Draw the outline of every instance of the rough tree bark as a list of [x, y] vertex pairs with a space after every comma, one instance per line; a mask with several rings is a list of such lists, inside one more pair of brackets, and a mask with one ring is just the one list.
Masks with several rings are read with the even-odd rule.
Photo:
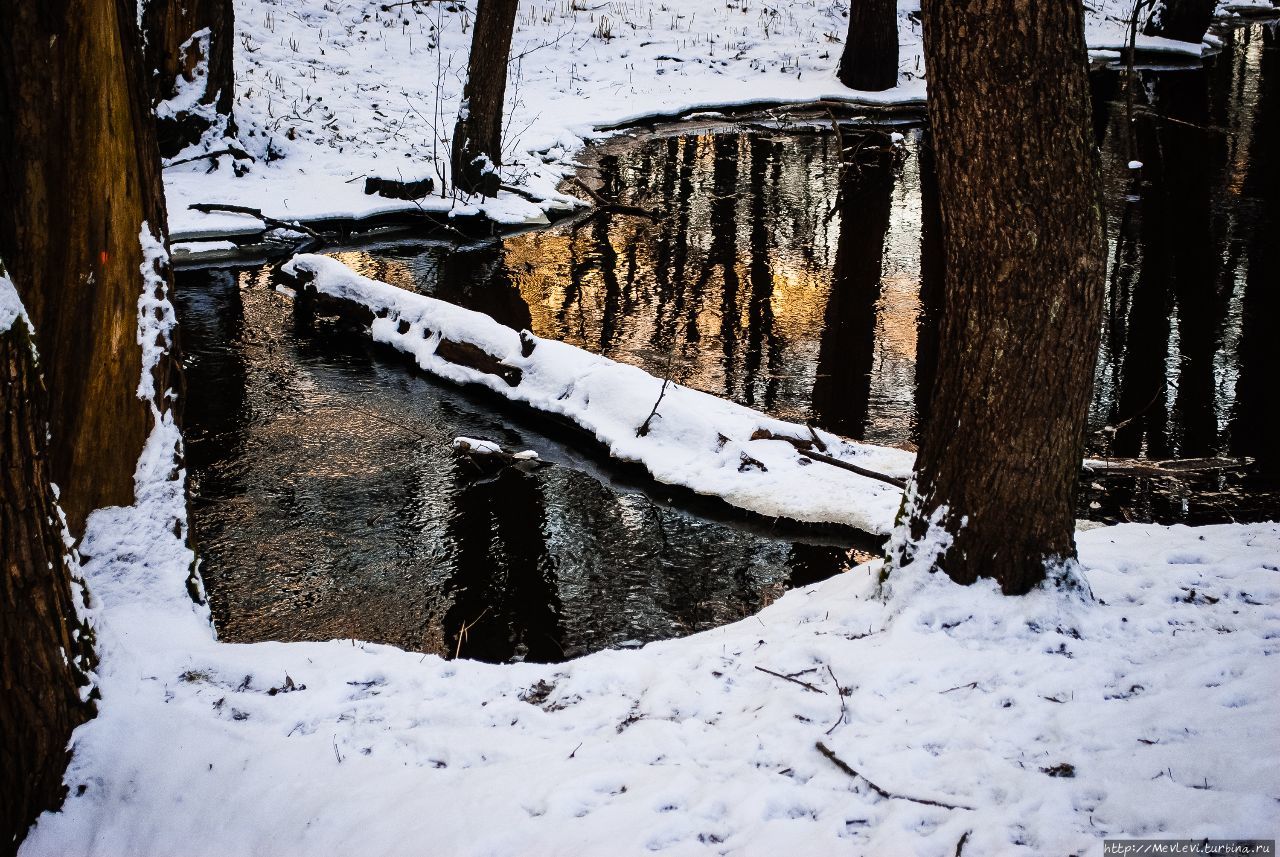
[[898, 83], [898, 52], [897, 9], [895, 0], [852, 0], [849, 17], [849, 28], [838, 71], [838, 77], [845, 86], [862, 91], [880, 91], [892, 88]]
[[[1015, 0], [977, 0], [964, 4], [925, 0], [922, 6], [929, 87], [929, 116], [935, 141], [947, 271], [934, 396], [906, 506], [908, 537], [895, 539], [894, 563], [907, 563], [930, 525], [943, 527], [954, 538], [936, 562], [954, 580], [967, 585], [980, 577], [996, 578], [1005, 594], [1023, 594], [1046, 577], [1046, 565], [1074, 557], [1074, 501], [1100, 330], [1105, 260], [1098, 157], [1091, 136], [1082, 7], [1079, 0], [1057, 0], [1028, 6]], [[985, 36], [997, 28], [1006, 36], [991, 43]]]
[[[150, 102], [153, 108], [177, 95], [181, 85], [202, 87], [197, 105], [212, 106], [217, 117], [224, 117], [223, 136], [234, 136], [236, 130], [232, 114], [234, 91], [233, 47], [234, 37], [234, 18], [232, 0], [145, 0], [142, 19], [144, 39], [143, 64]], [[170, 158], [200, 139], [213, 124], [207, 110], [197, 109], [157, 115], [157, 135], [161, 156]]]
[[[72, 598], [86, 598], [82, 588], [71, 581], [71, 558], [63, 542], [59, 514], [48, 479], [46, 398], [32, 349], [32, 333], [20, 316], [0, 336], [0, 628], [0, 788], [0, 854], [13, 855], [30, 825], [42, 811], [59, 806], [66, 792], [61, 779], [69, 754], [67, 749], [72, 730], [92, 715], [92, 703], [81, 696], [93, 659], [91, 630], [78, 617]], [[0, 292], [13, 290], [0, 269]]]
[[1198, 43], [1203, 39], [1211, 22], [1214, 9], [1216, 4], [1215, 0], [1163, 0], [1156, 12], [1149, 19], [1144, 28], [1144, 34], [1189, 42]]
[[49, 476], [60, 488], [71, 531], [78, 534], [90, 509], [133, 502], [133, 469], [149, 427], [149, 408], [137, 395], [141, 362], [137, 320], [143, 256], [139, 233], [146, 227], [163, 242], [166, 218], [155, 137], [142, 79], [133, 0], [42, 0], [38, 3], [0, 3], [0, 148], [0, 253], [38, 332], [53, 431]]
[[479, 0], [469, 58], [468, 77], [452, 142], [451, 168], [455, 186], [467, 192], [493, 196], [497, 193], [500, 180], [497, 170], [501, 163], [502, 119], [508, 64], [518, 0]]

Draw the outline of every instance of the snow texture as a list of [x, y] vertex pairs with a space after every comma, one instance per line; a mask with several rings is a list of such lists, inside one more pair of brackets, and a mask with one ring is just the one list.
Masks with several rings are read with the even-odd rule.
[[[260, 232], [264, 224], [249, 215], [191, 212], [190, 202], [244, 204], [281, 219], [357, 218], [418, 209], [462, 215], [482, 214], [503, 224], [543, 223], [548, 212], [577, 204], [557, 191], [559, 181], [574, 171], [574, 157], [585, 142], [609, 134], [601, 129], [640, 119], [740, 106], [801, 103], [823, 99], [859, 105], [923, 105], [925, 93], [918, 0], [899, 1], [900, 76], [898, 86], [882, 93], [854, 92], [835, 77], [846, 30], [848, 4], [821, 0], [729, 0], [628, 0], [622, 3], [521, 2], [513, 40], [504, 120], [502, 181], [522, 187], [540, 203], [502, 191], [497, 198], [453, 197], [438, 179], [436, 194], [415, 202], [363, 194], [363, 176], [405, 179], [429, 175], [448, 180], [448, 146], [462, 101], [473, 13], [462, 3], [396, 4], [384, 12], [382, 0], [235, 0], [238, 141], [259, 159], [244, 177], [235, 176], [226, 155], [212, 173], [208, 159], [164, 170], [173, 240]], [[1092, 49], [1127, 47], [1130, 0], [1101, 0], [1088, 6], [1086, 37]], [[1137, 46], [1144, 50], [1199, 56], [1203, 46], [1138, 35]]]
[[[359, 303], [375, 312], [370, 336], [412, 357], [423, 370], [453, 382], [479, 384], [507, 398], [544, 412], [566, 417], [593, 435], [615, 459], [642, 464], [656, 481], [721, 498], [733, 506], [770, 517], [785, 517], [804, 522], [842, 525], [887, 535], [902, 497], [900, 488], [811, 459], [785, 440], [751, 438], [759, 430], [804, 441], [810, 438], [809, 429], [678, 384], [665, 382], [639, 369], [561, 342], [523, 335], [537, 346], [525, 357], [520, 334], [485, 315], [360, 276], [335, 259], [311, 254], [296, 256], [282, 268], [287, 274], [310, 276], [318, 292]], [[851, 442], [819, 430], [829, 455], [899, 479], [909, 476], [915, 456], [902, 450]], [[522, 373], [517, 387], [494, 375], [452, 363], [435, 354], [441, 338], [473, 344]], [[644, 437], [637, 434], [661, 394], [662, 399]]]

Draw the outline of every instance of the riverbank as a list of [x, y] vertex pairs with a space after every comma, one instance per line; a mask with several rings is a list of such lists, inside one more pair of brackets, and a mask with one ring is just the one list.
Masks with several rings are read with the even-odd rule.
[[[369, 0], [312, 6], [299, 0], [241, 0], [236, 5], [236, 117], [245, 149], [257, 158], [242, 177], [234, 174], [230, 154], [177, 164], [164, 170], [172, 237], [179, 262], [189, 242], [239, 239], [264, 233], [264, 221], [244, 214], [196, 212], [189, 205], [215, 203], [249, 207], [280, 220], [368, 228], [380, 221], [485, 222], [498, 229], [543, 224], [581, 203], [557, 188], [576, 168], [576, 156], [585, 143], [643, 122], [678, 119], [701, 113], [825, 103], [845, 105], [851, 117], [893, 110], [922, 112], [925, 93], [917, 1], [899, 3], [900, 85], [880, 94], [849, 91], [834, 77], [847, 24], [840, 4], [729, 4], [700, 0], [673, 7], [647, 0], [587, 8], [577, 3], [522, 7], [514, 36], [506, 118], [504, 182], [520, 192], [503, 191], [495, 199], [455, 198], [448, 190], [446, 155], [460, 100], [470, 36], [470, 13], [463, 4], [391, 5]], [[1101, 58], [1128, 41], [1120, 0], [1106, 0], [1088, 12], [1087, 38]], [[365, 177], [434, 181], [435, 193], [417, 201], [394, 200], [364, 193]], [[1136, 45], [1147, 54], [1196, 58], [1213, 44], [1191, 45], [1139, 36]], [[176, 162], [201, 155], [194, 148], [172, 159]]]

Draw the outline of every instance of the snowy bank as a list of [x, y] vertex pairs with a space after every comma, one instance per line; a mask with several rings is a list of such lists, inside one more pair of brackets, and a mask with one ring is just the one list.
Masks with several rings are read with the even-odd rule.
[[[298, 289], [346, 302], [367, 312], [371, 338], [411, 357], [422, 370], [457, 383], [480, 385], [509, 400], [567, 420], [589, 433], [617, 459], [642, 465], [656, 481], [720, 498], [736, 507], [768, 517], [786, 517], [800, 522], [841, 525], [879, 534], [888, 533], [901, 501], [902, 488], [823, 462], [824, 457], [900, 479], [909, 476], [915, 456], [902, 450], [851, 442], [827, 432], [777, 420], [740, 405], [651, 375], [642, 370], [569, 345], [507, 328], [486, 315], [357, 275], [337, 260], [317, 255], [298, 255], [281, 268]], [[822, 449], [806, 449], [817, 435]]]
[[[189, 554], [169, 526], [181, 512], [165, 476], [139, 471], [139, 505], [95, 513], [86, 538], [86, 573], [99, 607], [101, 714], [76, 732], [65, 809], [40, 818], [21, 855], [277, 855], [760, 854], [953, 854], [964, 836], [966, 854], [1101, 854], [1102, 838], [1273, 836], [1280, 819], [1273, 768], [1280, 746], [1272, 705], [1280, 685], [1280, 526], [1268, 524], [1192, 528], [1122, 525], [1081, 534], [1081, 556], [1096, 602], [1043, 592], [1007, 599], [985, 584], [962, 588], [909, 567], [887, 603], [877, 599], [874, 563], [787, 595], [755, 617], [689, 638], [552, 665], [458, 663], [361, 642], [225, 644], [215, 642], [205, 609], [192, 605], [185, 584]], [[852, 776], [823, 755], [817, 742], [859, 775]]]

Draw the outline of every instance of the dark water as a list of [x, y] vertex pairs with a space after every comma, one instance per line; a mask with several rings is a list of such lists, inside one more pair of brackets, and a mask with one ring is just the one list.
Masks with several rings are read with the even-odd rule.
[[[875, 547], [865, 540], [802, 538], [675, 499], [557, 441], [561, 437], [487, 400], [419, 377], [357, 335], [295, 321], [289, 303], [269, 290], [266, 270], [183, 272], [178, 291], [190, 390], [187, 418], [197, 532], [218, 627], [228, 639], [323, 639], [348, 636], [475, 658], [553, 660], [597, 648], [688, 633], [749, 614], [790, 586], [829, 576]], [[670, 352], [683, 382], [791, 420], [811, 420], [846, 436], [910, 446], [926, 416], [943, 270], [928, 134], [905, 125], [903, 154], [841, 174], [836, 135], [802, 123], [655, 134], [611, 142], [591, 155], [589, 176], [610, 195], [663, 212], [665, 220], [603, 215], [472, 247], [411, 241], [332, 254], [364, 274], [487, 312], [499, 320], [663, 373]], [[1079, 515], [1100, 520], [1210, 521], [1280, 517], [1275, 434], [1280, 344], [1269, 328], [1280, 315], [1276, 258], [1280, 85], [1275, 34], [1257, 26], [1227, 32], [1228, 48], [1207, 68], [1143, 72], [1132, 135], [1126, 133], [1123, 80], [1116, 70], [1094, 74], [1096, 132], [1103, 148], [1112, 267], [1088, 452], [1099, 457], [1253, 456], [1252, 468], [1179, 480], [1131, 477], [1086, 480]], [[448, 451], [457, 434], [486, 437], [558, 462], [535, 472], [479, 472]]]
[[[227, 640], [356, 638], [384, 641], [408, 648], [499, 661], [521, 656], [548, 662], [606, 646], [683, 635], [750, 615], [790, 586], [812, 582], [869, 556], [870, 540], [811, 537], [795, 542], [767, 524], [715, 519], [716, 510], [669, 502], [610, 465], [575, 452], [490, 401], [406, 371], [401, 361], [371, 346], [365, 336], [295, 319], [291, 303], [270, 290], [268, 272], [187, 271], [180, 274], [178, 296], [189, 391], [186, 418], [195, 530], [217, 626]], [[535, 470], [482, 471], [453, 455], [449, 443], [458, 435], [489, 438], [515, 449], [533, 448], [555, 465]]]

